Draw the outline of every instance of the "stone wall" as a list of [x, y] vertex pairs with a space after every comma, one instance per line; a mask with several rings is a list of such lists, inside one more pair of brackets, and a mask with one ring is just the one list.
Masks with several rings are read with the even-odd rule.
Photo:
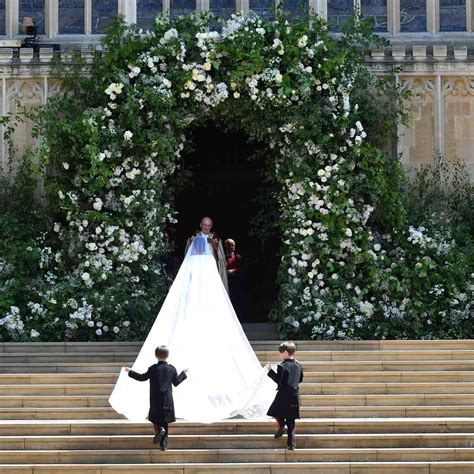
[[400, 126], [398, 150], [406, 167], [411, 170], [432, 164], [434, 155], [438, 150], [450, 160], [463, 159], [471, 176], [474, 181], [474, 61], [470, 54], [470, 45], [453, 46], [449, 44], [421, 45], [409, 45], [393, 46], [389, 51], [371, 51], [367, 58], [368, 67], [378, 74], [386, 74], [394, 65], [402, 70], [396, 77], [403, 89], [410, 91], [410, 97], [407, 104], [409, 119], [407, 126]]
[[[386, 74], [394, 67], [400, 67], [401, 71], [396, 77], [402, 87], [412, 92], [408, 105], [409, 115], [409, 125], [400, 127], [398, 150], [407, 169], [414, 169], [433, 163], [433, 155], [437, 149], [451, 160], [459, 158], [465, 161], [474, 180], [474, 61], [467, 55], [468, 47], [452, 47], [440, 45], [432, 48], [420, 46], [409, 48], [405, 46], [394, 47], [389, 50], [374, 50], [369, 52], [367, 58], [367, 67], [378, 74]], [[34, 107], [45, 103], [48, 97], [61, 92], [60, 84], [49, 77], [49, 64], [53, 56], [53, 49], [41, 48], [39, 55], [28, 48], [12, 49], [0, 47], [0, 74], [1, 114], [15, 112], [20, 105], [27, 108]], [[31, 135], [32, 124], [27, 122], [19, 125], [14, 135], [15, 144], [20, 152], [34, 144]], [[8, 162], [5, 145], [1, 142], [0, 157], [1, 169], [5, 174], [13, 165]], [[84, 48], [81, 54], [86, 60], [91, 57], [91, 49]]]

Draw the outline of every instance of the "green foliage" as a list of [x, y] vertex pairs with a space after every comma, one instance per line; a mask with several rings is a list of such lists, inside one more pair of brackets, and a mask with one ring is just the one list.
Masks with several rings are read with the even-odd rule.
[[[402, 94], [392, 77], [379, 79], [364, 68], [364, 47], [382, 43], [365, 23], [355, 18], [340, 35], [329, 35], [325, 21], [311, 16], [290, 24], [282, 14], [273, 22], [254, 16], [236, 16], [223, 24], [222, 34], [207, 29], [215, 19], [206, 13], [184, 16], [170, 22], [164, 17], [158, 17], [151, 32], [143, 33], [119, 19], [110, 29], [102, 44], [107, 54], [95, 56], [91, 64], [57, 65], [58, 79], [64, 83], [65, 93], [29, 115], [34, 120], [39, 144], [34, 156], [47, 171], [43, 176], [41, 207], [29, 194], [11, 204], [31, 209], [19, 221], [12, 209], [4, 214], [0, 280], [2, 286], [0, 327], [2, 339], [67, 340], [105, 340], [143, 338], [166, 292], [164, 228], [174, 222], [173, 191], [180, 178], [174, 173], [193, 129], [211, 120], [241, 132], [265, 150], [258, 155], [267, 168], [267, 180], [261, 190], [266, 213], [257, 217], [256, 224], [281, 239], [280, 294], [274, 313], [284, 334], [298, 337], [338, 338], [467, 336], [472, 298], [472, 244], [467, 239], [462, 247], [458, 237], [472, 232], [459, 216], [457, 224], [415, 217], [404, 194], [405, 177], [400, 164], [386, 150], [394, 139], [398, 122], [403, 121]], [[31, 193], [37, 186], [20, 173], [14, 186]], [[457, 212], [464, 217], [467, 207]]]

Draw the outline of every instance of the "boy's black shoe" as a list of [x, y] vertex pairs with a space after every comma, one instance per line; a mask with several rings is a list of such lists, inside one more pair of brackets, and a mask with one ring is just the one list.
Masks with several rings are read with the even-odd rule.
[[161, 438], [160, 445], [161, 451], [166, 451], [168, 448], [168, 438], [165, 433], [165, 437], [164, 435], [162, 439]]
[[153, 444], [158, 444], [159, 442], [161, 446], [162, 439], [166, 436], [166, 432], [164, 428], [162, 426], [159, 431], [155, 433], [155, 435], [153, 439]]
[[289, 450], [295, 450], [295, 446], [293, 445], [288, 445], [287, 448]]
[[277, 439], [281, 438], [286, 432], [286, 428], [285, 427], [281, 427], [283, 428], [279, 428], [274, 434], [274, 437]]

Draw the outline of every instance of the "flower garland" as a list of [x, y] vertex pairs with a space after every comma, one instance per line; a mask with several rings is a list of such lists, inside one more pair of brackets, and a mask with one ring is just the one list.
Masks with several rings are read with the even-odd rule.
[[[419, 258], [415, 271], [427, 270], [426, 252], [449, 254], [451, 243], [442, 236], [429, 237], [423, 228], [395, 229], [383, 236], [370, 222], [384, 198], [377, 187], [389, 186], [390, 171], [399, 167], [369, 143], [357, 90], [367, 75], [358, 46], [375, 38], [359, 27], [339, 37], [330, 36], [323, 21], [313, 17], [311, 29], [306, 21], [290, 24], [283, 16], [272, 22], [256, 16], [235, 15], [223, 25], [222, 32], [208, 31], [209, 16], [192, 14], [171, 24], [159, 16], [153, 30], [145, 33], [119, 22], [105, 40], [109, 53], [94, 63], [90, 75], [74, 93], [52, 102], [38, 119], [43, 145], [38, 151], [59, 173], [47, 177], [46, 188], [55, 222], [52, 230], [35, 248], [44, 277], [40, 285], [32, 286], [31, 300], [21, 308], [14, 306], [0, 319], [0, 325], [12, 339], [121, 339], [143, 336], [165, 293], [164, 270], [160, 256], [165, 251], [164, 228], [176, 220], [167, 183], [175, 171], [190, 129], [215, 114], [246, 133], [252, 139], [267, 143], [273, 158], [271, 162], [277, 180], [283, 242], [279, 280], [281, 288], [278, 316], [283, 333], [316, 338], [381, 337], [393, 334], [394, 324], [380, 324], [388, 313], [395, 319], [424, 312], [407, 300], [403, 286], [413, 276], [403, 277], [393, 243], [408, 234], [408, 244], [418, 251], [399, 250], [408, 258]], [[458, 318], [468, 318], [473, 287], [461, 288], [461, 275], [449, 289], [435, 285], [432, 290], [457, 299]], [[396, 214], [400, 203], [389, 204]], [[85, 106], [78, 112], [77, 102]]]

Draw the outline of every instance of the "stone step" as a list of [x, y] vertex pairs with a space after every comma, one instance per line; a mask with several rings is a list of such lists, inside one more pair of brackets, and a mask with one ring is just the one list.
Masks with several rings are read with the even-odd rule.
[[[474, 461], [474, 448], [359, 448], [355, 449], [345, 448], [300, 448], [294, 451], [289, 451], [282, 449], [174, 449], [164, 452], [153, 446], [147, 449], [73, 450], [0, 450], [0, 464], [75, 464], [104, 463], [108, 464], [121, 463], [136, 464], [159, 463], [222, 463], [289, 462], [336, 462], [340, 461], [361, 462], [418, 461]], [[170, 437], [170, 446], [173, 441]]]
[[[469, 360], [421, 361], [414, 360], [412, 361], [320, 361], [302, 361], [305, 372], [362, 372], [385, 371], [421, 371], [425, 372], [434, 371], [474, 371], [474, 361]], [[271, 359], [266, 361], [262, 361], [262, 365], [268, 362], [275, 362]]]
[[[337, 409], [341, 407], [350, 407], [355, 410], [361, 407], [404, 407], [411, 408], [436, 406], [442, 409], [454, 409], [464, 410], [474, 406], [474, 394], [437, 394], [389, 395], [385, 394], [379, 395], [301, 395], [301, 403], [303, 407], [323, 407], [333, 409]], [[0, 395], [0, 408], [28, 407], [32, 408], [57, 407], [109, 407], [108, 399], [110, 395], [46, 395]]]
[[49, 375], [57, 373], [62, 374], [91, 373], [119, 373], [121, 369], [125, 364], [120, 362], [113, 363], [102, 362], [104, 363], [88, 363], [84, 362], [80, 363], [31, 363], [27, 364], [11, 363], [4, 363], [0, 365], [0, 373], [5, 374], [18, 374], [22, 375], [39, 374]]
[[474, 393], [474, 382], [452, 382], [438, 383], [434, 382], [420, 383], [361, 383], [304, 383], [300, 384], [300, 394], [307, 394], [319, 395], [328, 394], [423, 394], [447, 394]]
[[[362, 341], [296, 341], [298, 351], [308, 350], [323, 351], [376, 351], [399, 350], [474, 350], [474, 339], [472, 340], [384, 340]], [[143, 340], [135, 342], [40, 342], [36, 343], [28, 342], [0, 342], [0, 353], [19, 352], [102, 352], [138, 352], [143, 344]], [[275, 351], [279, 343], [278, 338], [270, 341], [251, 341], [254, 350]], [[244, 330], [247, 325], [243, 324]]]
[[57, 383], [53, 384], [6, 384], [0, 385], [0, 396], [15, 395], [19, 396], [26, 395], [41, 395], [46, 396], [75, 395], [83, 395], [87, 396], [92, 395], [110, 395], [114, 387], [114, 384], [72, 384]]
[[122, 415], [117, 414], [112, 408], [106, 407], [91, 407], [63, 407], [59, 408], [51, 407], [30, 407], [18, 408], [14, 407], [8, 408], [0, 408], [0, 420], [60, 420], [81, 419], [88, 420], [93, 419], [97, 420], [108, 419], [123, 419]]
[[[303, 382], [300, 386], [300, 394], [305, 395], [360, 395], [376, 394], [474, 394], [474, 382], [451, 382], [437, 383], [433, 382], [419, 383], [382, 383], [307, 383]], [[19, 396], [26, 395], [110, 395], [115, 384], [66, 384], [59, 383], [55, 384], [6, 384], [0, 385], [0, 396], [15, 395]]]
[[[304, 378], [305, 382], [330, 382], [334, 383], [355, 382], [455, 382], [474, 382], [474, 371], [467, 371], [379, 371], [365, 372], [361, 371], [347, 372], [313, 372], [305, 371]], [[0, 375], [0, 385], [2, 380]]]
[[[474, 360], [451, 360], [447, 361], [366, 361], [362, 363], [358, 361], [324, 361], [320, 362], [312, 361], [302, 361], [305, 373], [314, 372], [329, 373], [330, 378], [332, 373], [341, 373], [380, 372], [384, 373], [397, 372], [431, 372], [435, 371], [458, 372], [465, 372], [474, 371]], [[74, 374], [97, 373], [118, 373], [122, 367], [132, 364], [133, 360], [128, 363], [122, 362], [80, 362], [20, 363], [0, 363], [0, 374], [17, 374], [21, 375], [40, 374]], [[266, 362], [277, 362], [275, 358], [267, 361], [262, 361], [263, 366]]]
[[[427, 360], [431, 361], [442, 360], [474, 360], [474, 350], [409, 350], [375, 351], [317, 351], [307, 350], [305, 351], [297, 352], [296, 358], [301, 362], [310, 361], [310, 362], [329, 361], [418, 361]], [[274, 350], [270, 351], [256, 351], [257, 356], [264, 361], [278, 359], [278, 352]]]
[[[339, 362], [344, 361], [423, 361], [474, 361], [474, 350], [404, 350], [382, 351], [302, 351], [297, 353], [297, 359], [303, 363], [307, 362], [311, 363], [325, 361]], [[134, 361], [139, 351], [112, 351], [108, 352], [102, 351], [97, 352], [89, 351], [82, 352], [49, 352], [45, 353], [39, 352], [6, 352], [0, 353], [0, 363], [16, 363], [27, 364], [31, 363], [72, 362], [93, 362], [97, 363], [110, 362], [117, 362], [130, 363]], [[278, 350], [270, 351], [256, 351], [258, 358], [263, 362], [279, 360]]]
[[[132, 363], [142, 343], [0, 343], [0, 474], [87, 474], [163, 472], [186, 474], [205, 473], [296, 473], [393, 474], [474, 473], [474, 341], [304, 341], [299, 343], [297, 357], [305, 369], [305, 379], [301, 387], [301, 418], [297, 426], [298, 449], [293, 453], [284, 450], [286, 438], [274, 440], [275, 422], [237, 419], [211, 424], [198, 424], [179, 421], [171, 426], [170, 451], [163, 453], [151, 444], [151, 424], [127, 422], [109, 407], [108, 399], [121, 367]], [[276, 341], [260, 340], [252, 343], [262, 364], [279, 360]], [[266, 331], [247, 327], [247, 334], [264, 335]]]
[[474, 470], [474, 462], [443, 461], [393, 462], [294, 462], [290, 459], [288, 462], [274, 463], [259, 462], [255, 463], [248, 462], [244, 463], [176, 463], [172, 465], [160, 463], [146, 464], [116, 464], [108, 465], [91, 463], [82, 465], [72, 464], [64, 464], [20, 465], [16, 464], [0, 465], [0, 474], [144, 474], [148, 473], [183, 474], [297, 474], [434, 474], [472, 474]]
[[444, 406], [469, 405], [474, 405], [474, 394], [409, 394], [393, 395], [389, 394], [375, 395], [368, 395], [363, 394], [359, 395], [301, 395], [301, 402], [303, 406], [329, 406], [333, 407], [348, 406], [429, 406], [440, 405]]
[[38, 353], [30, 352], [28, 353], [0, 353], [0, 363], [10, 364], [14, 363], [19, 364], [26, 364], [53, 363], [61, 361], [61, 363], [76, 362], [89, 362], [99, 364], [103, 363], [118, 362], [125, 364], [133, 363], [139, 352], [93, 352], [89, 353], [85, 352], [63, 353], [49, 352], [51, 353]]
[[[384, 434], [303, 434], [297, 433], [298, 448], [325, 448], [329, 449], [352, 448], [431, 448], [435, 447], [448, 448], [457, 448], [474, 447], [474, 433]], [[87, 436], [83, 435], [67, 436], [0, 436], [0, 446], [6, 450], [68, 450], [73, 449], [82, 450], [151, 449], [152, 434], [138, 435]], [[261, 448], [276, 449], [284, 449], [286, 445], [286, 436], [276, 441], [272, 434], [192, 435], [176, 435], [172, 433], [171, 438], [174, 449], [257, 449]]]
[[[300, 412], [301, 418], [370, 418], [374, 417], [385, 418], [445, 417], [474, 417], [474, 405], [465, 406], [458, 406], [339, 406], [327, 406], [323, 407], [311, 406], [302, 406]], [[94, 404], [92, 400], [86, 405], [64, 406], [33, 406], [0, 408], [0, 419], [9, 420], [23, 420], [34, 419], [38, 420], [99, 419], [119, 419], [124, 418], [108, 406]]]
[[[341, 362], [333, 361], [313, 362], [302, 362], [305, 373], [314, 372], [334, 373], [361, 372], [376, 372], [389, 373], [393, 371], [398, 372], [430, 372], [434, 371], [459, 372], [465, 372], [474, 371], [474, 361], [456, 361], [366, 361], [362, 363], [358, 361], [354, 362], [349, 361]], [[62, 374], [107, 373], [118, 373], [123, 366], [131, 365], [132, 361], [128, 364], [123, 362], [62, 362], [40, 363], [0, 363], [0, 374], [18, 374], [22, 375], [39, 374], [49, 375], [57, 373]], [[277, 362], [273, 359], [266, 361], [262, 361], [263, 366], [266, 362]]]
[[60, 373], [44, 374], [0, 374], [0, 385], [22, 384], [26, 385], [47, 384], [55, 384], [59, 383], [68, 384], [114, 384], [118, 377], [118, 370], [117, 372], [105, 373], [82, 373], [64, 374]]
[[110, 407], [107, 395], [89, 396], [36, 396], [0, 396], [0, 410], [4, 408], [43, 408], [47, 407], [51, 408], [70, 407]]
[[[474, 371], [469, 371], [384, 371], [362, 372], [313, 372], [305, 371], [304, 377], [305, 383], [320, 382], [342, 383], [347, 382], [407, 382], [474, 382]], [[116, 382], [118, 374], [118, 368], [115, 372], [93, 373], [80, 373], [64, 374], [60, 373], [44, 374], [0, 374], [0, 385], [11, 384], [53, 384], [57, 383], [74, 384], [102, 384], [100, 383], [112, 384]]]
[[[439, 417], [425, 418], [325, 418], [312, 419], [310, 418], [298, 420], [298, 434], [383, 434], [474, 433], [474, 418]], [[151, 425], [147, 423], [135, 423], [120, 419], [88, 420], [0, 420], [0, 436], [34, 436], [105, 435], [150, 435]], [[211, 424], [200, 424], [178, 421], [171, 426], [173, 435], [178, 434], [199, 436], [211, 434], [215, 435], [252, 434], [272, 434], [275, 430], [275, 422], [236, 419], [223, 421]]]

